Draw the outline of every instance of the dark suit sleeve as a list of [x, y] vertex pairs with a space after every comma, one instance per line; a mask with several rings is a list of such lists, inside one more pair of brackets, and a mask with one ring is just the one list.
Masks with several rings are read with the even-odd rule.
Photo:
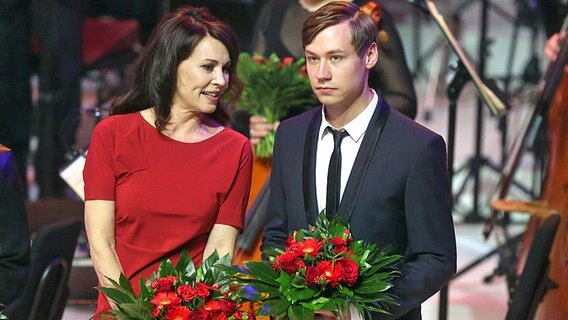
[[445, 144], [441, 137], [437, 136], [427, 143], [417, 154], [408, 177], [407, 186], [405, 192], [405, 213], [408, 242], [406, 257], [401, 269], [402, 277], [394, 282], [393, 294], [397, 297], [401, 307], [392, 308], [392, 316], [378, 317], [378, 319], [394, 319], [417, 307], [440, 289], [451, 279], [456, 269], [456, 250], [455, 237], [451, 211], [451, 193], [446, 164]]
[[282, 131], [280, 127], [276, 133], [270, 180], [270, 192], [264, 229], [262, 239], [261, 251], [269, 247], [277, 247], [281, 248], [285, 247], [286, 241], [288, 234], [288, 226], [286, 214], [286, 207], [282, 176], [282, 170], [281, 166], [286, 164], [281, 163], [281, 147]]
[[392, 16], [384, 9], [379, 26], [379, 30], [385, 31], [388, 35], [388, 41], [384, 43], [379, 43], [379, 54], [378, 61], [370, 74], [370, 84], [373, 88], [381, 90], [388, 104], [411, 119], [415, 118], [417, 111], [417, 102], [413, 79], [405, 58], [405, 54], [399, 34], [395, 26]]

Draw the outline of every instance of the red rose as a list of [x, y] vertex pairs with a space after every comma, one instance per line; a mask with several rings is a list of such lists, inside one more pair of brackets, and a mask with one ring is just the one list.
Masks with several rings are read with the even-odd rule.
[[213, 314], [209, 316], [209, 320], [226, 320], [228, 319], [223, 313], [219, 312], [214, 314]]
[[210, 295], [210, 291], [212, 288], [204, 284], [205, 283], [197, 282], [195, 288], [196, 294], [199, 298], [203, 299], [207, 299]]
[[298, 231], [294, 231], [293, 233], [288, 236], [286, 242], [288, 246], [290, 246], [294, 244], [295, 243], [296, 243], [295, 237], [297, 232]]
[[191, 316], [191, 320], [207, 320], [209, 315], [209, 312], [202, 307], [201, 307], [194, 310]]
[[307, 76], [307, 68], [305, 64], [303, 64], [300, 69], [300, 75], [303, 76]]
[[338, 246], [346, 246], [347, 244], [345, 240], [340, 236], [338, 236], [336, 237], [330, 238], [329, 240], [333, 245]]
[[296, 272], [300, 266], [299, 262], [303, 262], [302, 261], [298, 259], [295, 255], [289, 252], [286, 252], [277, 257], [276, 261], [276, 265], [281, 269], [290, 274], [292, 274]]
[[165, 320], [189, 320], [191, 314], [191, 310], [186, 307], [182, 306], [177, 306], [167, 311]]
[[342, 273], [342, 280], [346, 285], [350, 287], [354, 285], [357, 281], [357, 280], [359, 273], [359, 268], [358, 264], [349, 258], [344, 258], [342, 259], [337, 261], [336, 264], [340, 266], [343, 272]]
[[155, 305], [156, 306], [160, 306], [164, 308], [171, 308], [171, 307], [179, 305], [181, 302], [181, 298], [174, 293], [172, 292], [161, 292], [156, 294], [155, 294], [151, 301], [151, 303]]
[[158, 306], [154, 308], [151, 312], [152, 316], [156, 318], [160, 316], [163, 309], [160, 307]]
[[236, 307], [237, 306], [235, 302], [229, 299], [218, 299], [219, 307], [220, 311], [222, 311], [226, 316], [230, 316], [235, 313]]
[[348, 251], [346, 246], [337, 246], [334, 248], [334, 252], [337, 254], [345, 252], [349, 252]]
[[285, 66], [293, 63], [294, 59], [293, 57], [284, 57], [281, 61], [281, 62], [280, 66], [283, 67]]
[[196, 290], [192, 287], [189, 285], [180, 285], [177, 289], [177, 294], [182, 297], [183, 300], [187, 302], [191, 301], [193, 299], [197, 296]]
[[155, 279], [151, 284], [152, 290], [153, 288], [156, 293], [163, 292], [173, 292], [173, 288], [174, 284], [178, 282], [178, 277], [174, 276], [167, 276], [167, 277]]
[[320, 269], [316, 267], [308, 266], [306, 270], [306, 283], [309, 287], [313, 287], [317, 285], [317, 284], [321, 284], [321, 280], [322, 280]]
[[329, 240], [334, 246], [334, 252], [337, 253], [346, 252], [347, 250], [347, 244], [345, 240], [340, 236], [329, 239]]
[[281, 271], [280, 270], [280, 266], [279, 268], [278, 264], [274, 263], [272, 264], [271, 265], [272, 269], [277, 272]]
[[258, 63], [263, 64], [265, 63], [265, 60], [261, 57], [257, 56], [252, 59]]

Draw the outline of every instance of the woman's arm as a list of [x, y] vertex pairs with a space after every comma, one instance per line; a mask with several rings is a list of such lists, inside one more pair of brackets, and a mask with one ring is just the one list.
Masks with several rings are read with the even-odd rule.
[[227, 253], [233, 259], [236, 240], [239, 233], [239, 229], [235, 227], [229, 225], [219, 224], [215, 224], [212, 229], [209, 236], [204, 252], [203, 256], [203, 260], [207, 259], [216, 249], [220, 257], [224, 257]]
[[94, 268], [101, 286], [110, 287], [111, 284], [107, 277], [112, 279], [118, 281], [122, 269], [115, 250], [115, 202], [106, 200], [89, 200], [85, 202], [85, 224], [91, 256]]

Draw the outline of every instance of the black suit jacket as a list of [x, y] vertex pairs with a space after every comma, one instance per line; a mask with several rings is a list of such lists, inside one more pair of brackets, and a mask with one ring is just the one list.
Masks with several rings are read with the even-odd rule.
[[[395, 281], [392, 293], [397, 297], [400, 307], [391, 308], [392, 316], [374, 314], [372, 319], [421, 319], [420, 304], [446, 284], [455, 272], [456, 264], [455, 238], [451, 210], [451, 191], [447, 172], [445, 144], [441, 137], [391, 108], [379, 96], [379, 103], [364, 137], [339, 207], [339, 213], [345, 217], [350, 215], [350, 224], [354, 238], [377, 243], [380, 247], [389, 246], [396, 252], [405, 256], [401, 267], [402, 277]], [[321, 108], [317, 108], [283, 122], [277, 130], [270, 184], [270, 194], [262, 247], [284, 247], [287, 233], [314, 223], [317, 213], [314, 164], [317, 145], [317, 131], [308, 133], [311, 120], [318, 129], [321, 123]], [[377, 127], [374, 122], [381, 121], [378, 112], [388, 112], [383, 129], [376, 143], [370, 139]], [[358, 172], [363, 173], [360, 189], [355, 186], [353, 176]], [[367, 169], [361, 159], [364, 150], [371, 151]], [[350, 204], [344, 199], [354, 199], [353, 193], [357, 193], [355, 202]], [[353, 212], [346, 212], [351, 206]]]

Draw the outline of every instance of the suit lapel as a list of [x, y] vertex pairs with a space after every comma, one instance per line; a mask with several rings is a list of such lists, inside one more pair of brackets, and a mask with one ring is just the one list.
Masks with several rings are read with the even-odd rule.
[[318, 134], [322, 119], [321, 114], [321, 109], [318, 108], [317, 112], [315, 112], [309, 124], [304, 146], [303, 169], [303, 190], [304, 206], [307, 224], [314, 224], [318, 214], [316, 188], [315, 166], [316, 164], [316, 153], [318, 141]]
[[[352, 169], [338, 209], [340, 215], [345, 222], [350, 221], [361, 187], [366, 172], [369, 166], [372, 156], [384, 127], [390, 111], [390, 107], [384, 101], [381, 95], [379, 95], [377, 105], [364, 136]], [[303, 175], [302, 180], [303, 188], [304, 208], [308, 224], [313, 224], [318, 214], [316, 188], [316, 179], [315, 172], [317, 147], [319, 139], [318, 134], [322, 119], [321, 116], [321, 108], [313, 116], [308, 127], [304, 146], [303, 169]]]
[[381, 95], [379, 95], [377, 105], [367, 128], [350, 174], [338, 210], [339, 214], [344, 221], [349, 222], [353, 213], [354, 208], [362, 186], [363, 179], [369, 166], [373, 153], [375, 150], [386, 121], [390, 112], [390, 107], [384, 101]]

